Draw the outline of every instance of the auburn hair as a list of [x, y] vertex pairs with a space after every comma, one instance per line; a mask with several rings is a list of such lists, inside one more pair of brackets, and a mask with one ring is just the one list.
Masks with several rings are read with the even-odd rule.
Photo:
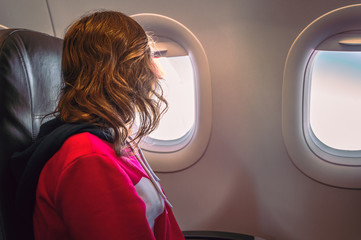
[[110, 129], [113, 135], [114, 149], [116, 154], [120, 155], [123, 147], [126, 143], [130, 128], [134, 125], [135, 117], [139, 115], [139, 122], [133, 141], [140, 139], [154, 130], [159, 123], [160, 117], [167, 107], [167, 103], [163, 96], [163, 92], [159, 82], [159, 72], [153, 61], [150, 46], [151, 40], [141, 26], [133, 19], [119, 12], [113, 11], [99, 11], [82, 17], [66, 30], [63, 44], [62, 71], [64, 83], [56, 111], [64, 122], [75, 122], [95, 124], [105, 129]]

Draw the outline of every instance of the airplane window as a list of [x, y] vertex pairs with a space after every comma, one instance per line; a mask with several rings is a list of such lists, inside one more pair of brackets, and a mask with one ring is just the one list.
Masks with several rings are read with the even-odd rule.
[[198, 161], [203, 154], [208, 144], [210, 136], [212, 115], [211, 110], [212, 103], [210, 74], [207, 57], [203, 48], [200, 42], [192, 32], [182, 24], [171, 18], [156, 14], [147, 13], [137, 14], [132, 16], [146, 31], [154, 41], [154, 46], [151, 46], [154, 56], [154, 61], [158, 66], [163, 76], [160, 80], [164, 93], [169, 105], [168, 110], [162, 118], [158, 127], [153, 133], [143, 139], [140, 145], [153, 168], [159, 172], [165, 172], [178, 171], [186, 168]]
[[328, 146], [335, 149], [355, 151], [361, 149], [361, 56], [361, 52], [341, 51], [318, 51], [315, 55], [312, 64], [312, 69], [310, 75], [311, 86], [310, 89], [310, 111], [309, 115], [311, 128], [316, 137], [322, 142]]
[[181, 138], [187, 134], [194, 126], [195, 118], [194, 80], [194, 76], [193, 67], [189, 56], [177, 56], [175, 57], [160, 57], [154, 59], [159, 68], [163, 74], [163, 78], [160, 82], [164, 92], [164, 95], [168, 102], [169, 106], [168, 110], [164, 115], [161, 120], [158, 128], [148, 136], [151, 138], [165, 141], [170, 140], [176, 140]]
[[331, 11], [321, 16], [311, 23], [301, 32], [292, 45], [287, 57], [283, 76], [282, 105], [282, 129], [285, 145], [290, 158], [302, 173], [319, 182], [336, 187], [357, 189], [361, 189], [361, 67], [361, 14], [361, 4], [355, 4]]

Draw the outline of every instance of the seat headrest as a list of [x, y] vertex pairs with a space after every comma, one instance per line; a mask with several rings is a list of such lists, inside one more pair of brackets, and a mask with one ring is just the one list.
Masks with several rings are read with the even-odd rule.
[[62, 82], [61, 77], [61, 66], [62, 40], [52, 36], [37, 32], [21, 29], [6, 29], [0, 31], [0, 111], [1, 121], [0, 125], [1, 135], [1, 144], [5, 144], [8, 151], [21, 150], [28, 146], [38, 133], [42, 118], [46, 114], [53, 111], [56, 106], [58, 97]]

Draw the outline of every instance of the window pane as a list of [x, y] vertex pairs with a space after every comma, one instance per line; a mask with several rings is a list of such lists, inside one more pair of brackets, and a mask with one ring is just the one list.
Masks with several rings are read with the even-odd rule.
[[311, 127], [316, 137], [327, 146], [337, 149], [344, 150], [361, 150], [361, 52], [319, 51], [314, 59], [311, 74], [310, 118]]
[[164, 95], [170, 107], [161, 120], [158, 128], [148, 136], [154, 139], [161, 140], [175, 140], [183, 137], [186, 133], [192, 129], [195, 121], [195, 102], [194, 79], [194, 74], [192, 64], [188, 56], [179, 56], [175, 57], [166, 57], [156, 58], [155, 60], [163, 74], [163, 79], [160, 80], [164, 93]]

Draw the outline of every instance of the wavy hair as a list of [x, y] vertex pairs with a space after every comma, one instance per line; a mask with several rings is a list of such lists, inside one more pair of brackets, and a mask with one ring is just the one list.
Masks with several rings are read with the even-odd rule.
[[95, 124], [105, 129], [110, 129], [113, 135], [114, 149], [117, 155], [120, 155], [129, 133], [129, 129], [133, 126], [137, 113], [139, 116], [139, 125], [133, 141], [139, 140], [154, 130], [159, 123], [160, 117], [167, 107], [167, 103], [163, 96], [163, 92], [159, 82], [159, 72], [153, 61], [150, 46], [150, 39], [140, 25], [133, 19], [119, 12], [113, 11], [100, 11], [84, 16], [70, 26], [65, 35], [63, 44], [62, 69], [64, 84], [56, 111], [64, 122], [75, 122]]

